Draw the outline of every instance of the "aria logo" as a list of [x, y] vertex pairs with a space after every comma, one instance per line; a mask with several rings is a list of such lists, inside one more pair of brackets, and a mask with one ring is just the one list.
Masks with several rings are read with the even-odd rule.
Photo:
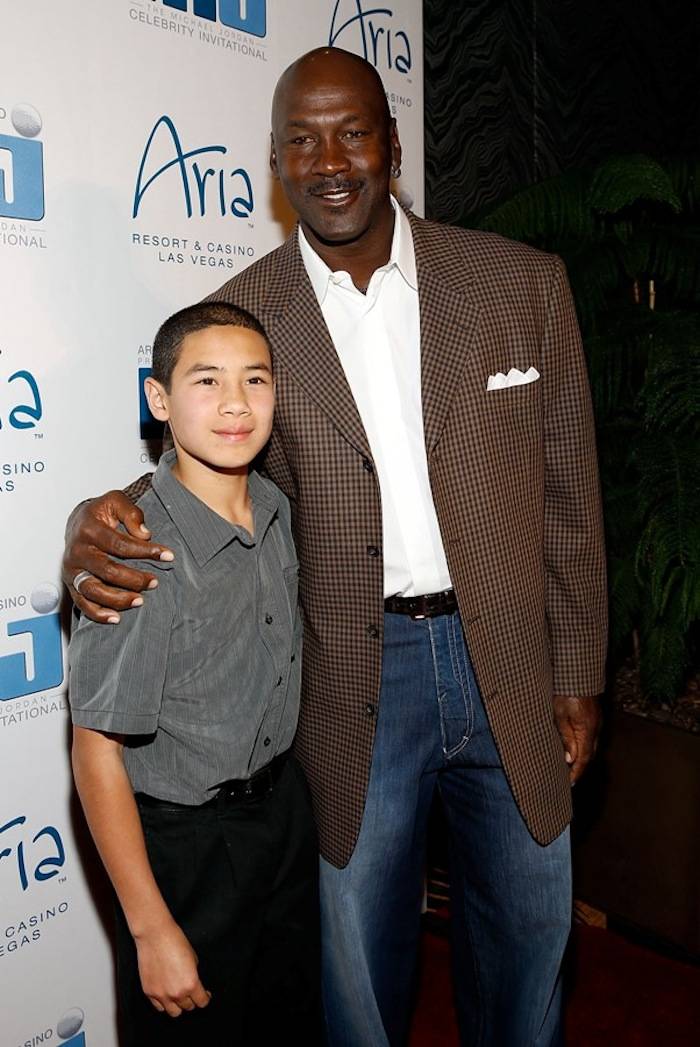
[[[222, 161], [228, 151], [226, 146], [219, 144], [207, 145], [184, 151], [174, 121], [164, 114], [156, 122], [150, 133], [140, 162], [134, 196], [132, 217], [137, 219], [144, 197], [164, 178], [171, 177], [180, 188], [187, 218], [207, 216], [207, 209], [218, 211], [221, 217], [249, 218], [254, 209], [254, 202], [252, 182], [246, 170], [241, 167], [231, 168]], [[158, 150], [158, 155], [163, 156], [163, 138], [166, 154], [169, 158], [148, 175], [147, 167], [152, 151]], [[218, 164], [211, 158], [217, 155]]]
[[[64, 673], [60, 623], [60, 616], [57, 609], [60, 601], [58, 589], [51, 583], [43, 583], [34, 589], [30, 597], [30, 603], [38, 616], [5, 623], [5, 634], [22, 650], [0, 656], [0, 702], [9, 700], [57, 687], [63, 682]], [[6, 648], [7, 642], [0, 632], [0, 644]]]
[[[41, 420], [43, 411], [41, 397], [37, 381], [31, 372], [22, 369], [15, 372], [7, 380], [7, 385], [20, 381], [26, 384], [13, 387], [10, 391], [11, 397], [10, 402], [12, 406], [8, 410], [8, 420], [10, 427], [21, 430], [36, 427], [36, 423]], [[0, 413], [0, 431], [3, 427], [2, 415]]]
[[10, 119], [16, 135], [0, 134], [0, 217], [22, 220], [38, 221], [43, 219], [45, 211], [44, 196], [43, 143], [36, 139], [42, 128], [42, 120], [38, 111], [28, 104], [19, 104], [12, 109]]
[[170, 0], [162, 0], [163, 6], [186, 13], [191, 7], [194, 15], [214, 22], [218, 21], [225, 26], [261, 38], [266, 36], [266, 0], [171, 0]]
[[411, 46], [407, 33], [394, 25], [394, 11], [387, 7], [363, 7], [362, 0], [334, 0], [328, 45], [354, 51], [378, 68], [395, 69], [400, 73], [408, 75], [412, 66]]

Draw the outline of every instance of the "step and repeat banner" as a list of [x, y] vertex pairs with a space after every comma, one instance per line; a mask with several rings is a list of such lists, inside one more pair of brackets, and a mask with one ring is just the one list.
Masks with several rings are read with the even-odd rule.
[[78, 501], [150, 471], [157, 456], [141, 391], [155, 331], [167, 314], [205, 295], [280, 243], [294, 222], [268, 172], [269, 108], [276, 77], [295, 57], [315, 46], [332, 44], [364, 55], [381, 73], [405, 149], [399, 194], [421, 214], [424, 201], [421, 0], [387, 0], [386, 7], [360, 0], [3, 0], [0, 10], [0, 654], [0, 1047], [114, 1047], [116, 1042], [109, 902], [73, 793], [69, 764], [70, 734], [59, 566], [66, 516]]

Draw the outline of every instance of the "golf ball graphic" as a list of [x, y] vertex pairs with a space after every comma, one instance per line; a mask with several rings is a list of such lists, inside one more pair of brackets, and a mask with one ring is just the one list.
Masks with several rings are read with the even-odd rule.
[[63, 1039], [66, 1039], [76, 1034], [80, 1029], [84, 1020], [84, 1013], [80, 1008], [76, 1007], [66, 1012], [57, 1024], [56, 1029], [57, 1035]]
[[24, 137], [29, 138], [35, 137], [42, 130], [42, 120], [40, 115], [36, 109], [30, 105], [26, 104], [18, 104], [11, 110], [11, 121], [13, 126], [18, 133]]
[[60, 599], [60, 595], [56, 586], [48, 581], [37, 586], [32, 592], [30, 596], [30, 603], [32, 607], [37, 613], [46, 614], [55, 611], [58, 606]]

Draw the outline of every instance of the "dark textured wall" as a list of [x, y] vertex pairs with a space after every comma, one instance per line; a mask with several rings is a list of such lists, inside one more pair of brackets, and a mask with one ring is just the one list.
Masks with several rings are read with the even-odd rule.
[[668, 153], [698, 151], [700, 139], [699, 6], [698, 2], [631, 0], [424, 0], [426, 164], [426, 214], [444, 221], [456, 221], [502, 199], [519, 188], [573, 166], [587, 165], [615, 152]]

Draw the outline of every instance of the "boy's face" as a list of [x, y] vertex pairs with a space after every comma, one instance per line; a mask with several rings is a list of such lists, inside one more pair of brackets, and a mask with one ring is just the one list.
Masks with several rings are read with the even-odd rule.
[[152, 378], [145, 380], [146, 392], [152, 412], [157, 419], [170, 422], [179, 458], [187, 456], [215, 469], [236, 471], [245, 469], [268, 441], [272, 427], [275, 397], [269, 349], [265, 341], [258, 333], [241, 327], [216, 325], [190, 334], [184, 338], [168, 392]]

